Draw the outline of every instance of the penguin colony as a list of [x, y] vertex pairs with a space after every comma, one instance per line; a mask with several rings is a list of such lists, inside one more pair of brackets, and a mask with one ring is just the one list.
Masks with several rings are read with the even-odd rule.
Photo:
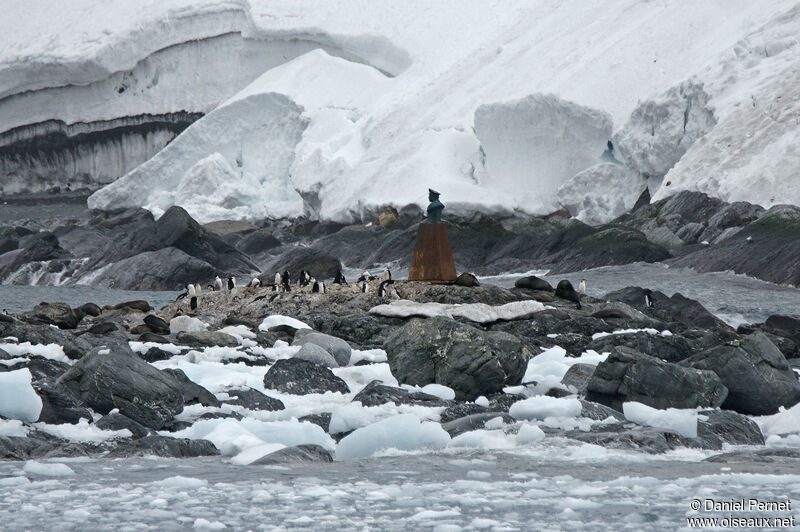
[[[310, 287], [310, 293], [326, 294], [326, 283], [311, 276], [309, 272], [302, 270], [294, 277], [288, 270], [282, 271], [275, 273], [272, 284], [265, 283], [258, 277], [254, 277], [244, 288], [249, 289], [257, 289], [262, 288], [277, 293], [269, 299], [274, 299], [278, 293], [283, 293]], [[377, 289], [378, 296], [382, 298], [389, 297], [396, 299], [401, 298], [392, 286], [394, 282], [390, 270], [387, 266], [383, 271], [381, 281]], [[234, 292], [238, 287], [235, 276], [229, 276], [224, 280], [220, 276], [216, 276], [213, 283], [208, 285], [208, 292]], [[188, 298], [190, 311], [196, 310], [202, 291], [201, 284], [188, 284], [185, 292], [178, 296], [177, 300]], [[368, 283], [379, 279], [368, 271], [364, 271], [357, 280], [355, 287], [362, 293], [369, 293], [373, 290]], [[337, 270], [331, 284], [342, 286], [350, 286], [341, 270]], [[261, 295], [258, 299], [266, 297]]]

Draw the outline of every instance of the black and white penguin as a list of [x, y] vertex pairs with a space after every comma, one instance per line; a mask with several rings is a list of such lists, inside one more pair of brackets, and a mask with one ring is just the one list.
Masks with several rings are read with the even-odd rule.
[[392, 280], [391, 273], [390, 269], [387, 267], [386, 266], [383, 272], [383, 280], [386, 281], [390, 281]]
[[304, 272], [305, 280], [306, 284], [308, 284], [311, 282], [312, 278], [309, 273], [310, 272]]
[[388, 289], [387, 291], [388, 286], [393, 284], [395, 282], [390, 279], [385, 279], [385, 280], [381, 282], [378, 288], [378, 296], [380, 297], [384, 297], [388, 296]]
[[202, 292], [202, 286], [198, 283], [194, 285], [194, 286], [196, 293], [197, 294], [194, 294], [199, 296]]
[[280, 273], [279, 272], [275, 274], [274, 283], [277, 287], [278, 286], [282, 284], [282, 277]]
[[366, 281], [362, 283], [360, 288], [362, 293], [368, 293], [369, 287], [368, 288], [368, 284]]
[[316, 281], [315, 280], [312, 286], [312, 293], [319, 293], [320, 291], [320, 286], [318, 282]]
[[333, 281], [334, 284], [345, 285], [347, 284], [345, 277], [341, 271], [342, 270], [337, 270], [336, 274]]
[[223, 283], [220, 277], [216, 276], [214, 283], [214, 291], [223, 291], [224, 288]]
[[197, 296], [194, 296], [190, 297], [190, 309], [192, 310], [196, 310], [198, 301], [198, 297]]
[[581, 309], [580, 297], [571, 284], [568, 280], [561, 280], [558, 284], [555, 291], [555, 296], [564, 299], [575, 302], [577, 306], [577, 309]]
[[193, 297], [197, 296], [197, 294], [195, 286], [191, 284], [190, 284], [188, 285], [187, 286], [187, 295], [191, 297]]
[[261, 282], [259, 278], [258, 277], [254, 277], [250, 282], [248, 285], [248, 287], [256, 288], [261, 286]]
[[581, 294], [585, 294], [586, 292], [586, 279], [581, 279], [580, 283], [579, 284], [578, 292]]
[[652, 295], [652, 291], [648, 289], [647, 288], [644, 292], [645, 303], [646, 307], [651, 308], [653, 308], [654, 304]]
[[288, 292], [291, 291], [290, 282], [290, 277], [289, 273], [286, 269], [281, 276], [282, 280], [282, 284], [284, 291]]
[[234, 276], [229, 276], [227, 279], [227, 287], [229, 291], [232, 291], [236, 286], [236, 280]]

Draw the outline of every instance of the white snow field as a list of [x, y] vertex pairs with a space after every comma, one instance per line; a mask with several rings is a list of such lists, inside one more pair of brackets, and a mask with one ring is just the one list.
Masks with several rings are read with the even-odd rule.
[[[797, 112], [800, 9], [793, 0], [707, 2], [622, 0], [589, 7], [581, 0], [528, 2], [494, 1], [437, 2], [349, 0], [328, 5], [309, 1], [166, 0], [139, 3], [74, 1], [68, 3], [18, 0], [6, 4], [0, 28], [0, 133], [56, 119], [68, 125], [178, 112], [207, 113], [157, 155], [90, 198], [91, 207], [145, 206], [157, 213], [173, 203], [183, 205], [197, 220], [299, 215], [349, 222], [386, 205], [424, 204], [428, 185], [439, 191], [450, 211], [469, 209], [542, 213], [563, 206], [589, 223], [603, 222], [628, 207], [646, 185], [657, 198], [688, 187], [733, 200], [800, 203], [800, 184], [790, 176], [800, 157], [792, 138]], [[572, 179], [600, 162], [608, 138], [613, 138], [625, 172], [598, 171]], [[130, 157], [113, 165], [122, 169], [147, 149], [131, 145], [101, 160]], [[138, 140], [151, 149], [158, 139]], [[609, 185], [598, 188], [590, 176]]]

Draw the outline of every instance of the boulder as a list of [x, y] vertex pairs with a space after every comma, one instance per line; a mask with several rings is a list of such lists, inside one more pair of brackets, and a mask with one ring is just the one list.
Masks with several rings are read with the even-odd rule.
[[627, 334], [617, 334], [601, 337], [590, 342], [586, 347], [600, 353], [610, 351], [613, 346], [626, 346], [642, 353], [674, 363], [687, 358], [693, 351], [691, 343], [685, 338], [676, 334], [669, 336], [663, 336], [659, 334], [650, 334], [646, 332], [638, 332]]
[[191, 256], [177, 248], [168, 247], [154, 251], [148, 251], [120, 260], [102, 271], [93, 281], [93, 285], [130, 290], [180, 290], [188, 284], [201, 279], [212, 279], [217, 271], [212, 265], [200, 259]]
[[333, 456], [329, 451], [318, 445], [314, 444], [305, 444], [285, 448], [268, 454], [254, 461], [249, 465], [268, 465], [291, 464], [319, 462], [320, 463], [333, 462]]
[[440, 422], [443, 424], [462, 418], [476, 414], [481, 414], [490, 412], [489, 407], [479, 405], [475, 403], [461, 403], [459, 402], [445, 409], [440, 415]]
[[695, 369], [666, 362], [623, 346], [614, 348], [605, 361], [599, 363], [587, 385], [586, 400], [601, 403], [621, 411], [621, 403], [629, 401], [636, 401], [655, 408], [677, 408], [716, 407], [721, 406], [729, 391], [714, 371]]
[[269, 250], [280, 246], [281, 242], [272, 234], [272, 230], [266, 228], [250, 232], [238, 240], [236, 247], [247, 255], [255, 256], [260, 255]]
[[397, 405], [407, 404], [412, 405], [419, 405], [432, 407], [447, 406], [451, 402], [443, 400], [436, 396], [421, 392], [411, 392], [402, 388], [394, 387], [381, 384], [380, 381], [374, 380], [362, 389], [352, 400], [361, 402], [364, 407], [379, 406], [386, 403], [393, 403]]
[[163, 336], [149, 332], [141, 334], [138, 340], [142, 342], [149, 342], [165, 344], [172, 343], [168, 339]]
[[766, 336], [763, 332], [757, 332], [744, 338], [739, 345], [722, 345], [705, 350], [684, 360], [682, 364], [697, 369], [714, 371], [729, 390], [727, 397], [722, 405], [723, 408], [750, 415], [766, 415], [776, 413], [781, 406], [789, 408], [800, 401], [800, 382], [781, 352]]
[[143, 438], [119, 440], [106, 456], [110, 458], [117, 458], [133, 456], [150, 455], [173, 458], [185, 458], [220, 455], [219, 450], [209, 441], [200, 439], [196, 440], [183, 438], [175, 438], [158, 435], [150, 435]]
[[176, 338], [179, 344], [191, 347], [209, 347], [213, 346], [228, 347], [235, 347], [239, 345], [238, 341], [234, 336], [218, 331], [200, 331], [184, 332], [182, 331], [177, 334]]
[[586, 390], [589, 381], [596, 368], [596, 365], [582, 363], [578, 363], [569, 367], [567, 371], [561, 379], [561, 384], [570, 389], [574, 389], [576, 393], [583, 394]]
[[119, 328], [116, 323], [109, 321], [105, 321], [96, 323], [87, 329], [87, 333], [98, 335], [103, 335], [119, 330]]
[[79, 359], [93, 347], [89, 342], [66, 331], [47, 325], [40, 325], [28, 324], [17, 321], [6, 321], [0, 320], [0, 339], [9, 336], [14, 336], [21, 342], [29, 342], [32, 344], [48, 344], [55, 343], [62, 346], [66, 356], [71, 359]]
[[148, 428], [128, 417], [118, 412], [114, 412], [104, 416], [95, 423], [95, 426], [100, 429], [114, 431], [126, 429], [130, 431], [134, 439], [145, 437], [151, 432]]
[[277, 360], [264, 376], [264, 384], [265, 388], [296, 395], [303, 395], [313, 393], [324, 393], [329, 391], [343, 393], [348, 393], [349, 389], [345, 381], [336, 376], [328, 368], [303, 360], [293, 358]]
[[30, 371], [32, 378], [31, 385], [42, 401], [42, 407], [37, 421], [53, 424], [76, 424], [82, 419], [93, 420], [91, 412], [80, 404], [65, 388], [57, 384], [58, 378], [69, 370], [70, 366], [63, 362], [50, 360], [36, 357], [6, 368], [4, 365], [0, 371], [12, 371], [25, 367]]
[[65, 303], [43, 303], [37, 305], [31, 312], [23, 314], [22, 318], [32, 323], [55, 325], [61, 329], [75, 329], [80, 321], [70, 306]]
[[229, 404], [238, 405], [250, 410], [276, 411], [285, 409], [284, 404], [279, 400], [268, 396], [252, 388], [245, 388], [241, 389], [231, 389], [226, 391], [230, 399], [226, 399], [222, 402]]
[[481, 286], [475, 275], [465, 272], [456, 277], [455, 284], [459, 286], [470, 287], [474, 287]]
[[310, 343], [317, 345], [334, 357], [339, 366], [348, 366], [351, 357], [352, 349], [347, 342], [339, 338], [329, 335], [317, 332], [310, 329], [300, 329], [296, 331], [292, 345], [303, 345]]
[[741, 414], [726, 410], [703, 410], [698, 413], [698, 437], [708, 439], [713, 435], [719, 439], [721, 443], [732, 445], [764, 445], [765, 441], [759, 426], [751, 419]]
[[203, 387], [190, 380], [182, 370], [175, 368], [169, 368], [162, 370], [175, 379], [183, 396], [184, 405], [200, 404], [206, 406], [218, 407], [222, 404], [217, 400], [216, 396]]
[[153, 367], [135, 355], [115, 352], [106, 353], [106, 349], [93, 349], [60, 377], [57, 383], [64, 386], [83, 404], [102, 414], [106, 414], [116, 408], [123, 414], [149, 428], [160, 429], [172, 420], [173, 416], [182, 411], [184, 402], [180, 386], [174, 377]]
[[324, 349], [315, 343], [308, 342], [303, 344], [300, 350], [295, 354], [293, 358], [304, 360], [329, 368], [338, 368], [339, 366], [335, 358]]
[[468, 415], [442, 424], [442, 428], [452, 437], [454, 437], [469, 431], [483, 429], [488, 421], [499, 418], [506, 424], [513, 424], [517, 421], [507, 414], [495, 412], [486, 412]]
[[393, 332], [384, 343], [392, 373], [399, 381], [407, 384], [423, 386], [432, 383], [442, 384], [453, 389], [458, 400], [473, 400], [479, 396], [500, 392], [504, 386], [519, 384], [531, 353], [518, 338], [508, 333], [496, 331], [486, 331], [445, 318], [437, 317], [423, 320], [415, 319]]

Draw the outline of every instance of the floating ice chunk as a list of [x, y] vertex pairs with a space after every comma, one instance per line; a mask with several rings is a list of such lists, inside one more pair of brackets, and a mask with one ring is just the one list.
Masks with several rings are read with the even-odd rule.
[[219, 521], [210, 521], [204, 518], [196, 518], [193, 524], [193, 528], [200, 530], [206, 530], [210, 531], [227, 529], [227, 526]]
[[336, 408], [332, 413], [328, 429], [331, 434], [338, 434], [348, 432], [368, 425], [374, 422], [378, 413], [377, 409], [372, 409], [363, 406], [360, 401], [355, 401], [346, 405]]
[[16, 419], [29, 422], [34, 422], [38, 420], [42, 407], [42, 401], [31, 385], [32, 376], [28, 368], [24, 368], [8, 372], [0, 372], [0, 415], [7, 418]]
[[627, 402], [623, 404], [623, 412], [627, 420], [643, 425], [658, 428], [672, 430], [686, 437], [692, 438], [697, 437], [697, 430], [698, 414], [696, 410], [669, 408], [662, 410], [656, 409], [638, 402]]
[[73, 475], [74, 471], [68, 466], [62, 463], [43, 463], [32, 460], [28, 460], [23, 467], [23, 471], [28, 474], [56, 477], [60, 477]]
[[790, 434], [800, 434], [800, 403], [790, 408], [780, 407], [778, 413], [772, 415], [755, 418], [756, 422], [760, 425], [761, 430], [765, 437]]
[[172, 436], [194, 439], [207, 439], [213, 443], [222, 451], [224, 446], [227, 455], [232, 456], [247, 448], [267, 443], [279, 443], [286, 446], [293, 446], [305, 444], [315, 444], [332, 451], [336, 447], [331, 437], [319, 426], [311, 423], [302, 423], [295, 420], [289, 421], [262, 421], [251, 418], [246, 418], [241, 420], [229, 419], [210, 419], [197, 421], [192, 426], [172, 434]]
[[169, 321], [170, 334], [176, 334], [180, 332], [204, 332], [208, 327], [209, 325], [196, 318], [189, 316], [176, 316]]
[[450, 436], [441, 427], [438, 423], [428, 422], [421, 423], [417, 417], [411, 414], [401, 414], [377, 422], [362, 428], [358, 429], [340, 441], [336, 453], [336, 459], [341, 460], [363, 458], [368, 457], [381, 450], [390, 449], [408, 450], [427, 449], [442, 449], [450, 442]]
[[154, 486], [164, 488], [171, 488], [194, 489], [200, 488], [205, 486], [209, 483], [205, 480], [192, 477], [176, 476], [171, 477], [159, 481], [155, 481], [151, 483]]
[[480, 406], [487, 407], [490, 405], [489, 400], [484, 396], [479, 396], [479, 397], [475, 399], [474, 403]]
[[463, 433], [457, 436], [453, 437], [449, 444], [449, 447], [464, 447], [490, 449], [509, 449], [515, 447], [514, 437], [505, 434], [501, 431], [495, 430], [484, 430], [480, 429]]
[[131, 431], [127, 429], [113, 430], [104, 430], [89, 423], [89, 419], [81, 418], [77, 424], [56, 424], [36, 423], [34, 426], [39, 430], [60, 438], [66, 439], [77, 442], [98, 443], [109, 440], [119, 438], [128, 438], [132, 436]]
[[272, 327], [282, 325], [286, 325], [298, 329], [311, 329], [311, 327], [305, 323], [292, 317], [281, 315], [270, 315], [265, 318], [258, 327], [260, 331], [266, 332]]
[[285, 445], [277, 443], [266, 443], [249, 447], [242, 451], [231, 459], [231, 463], [238, 465], [248, 465], [266, 455], [280, 450], [286, 447]]
[[65, 354], [62, 346], [54, 343], [46, 344], [32, 344], [29, 342], [21, 343], [0, 343], [0, 349], [15, 357], [29, 355], [35, 355], [52, 360], [64, 362], [72, 364], [72, 362]]
[[422, 392], [438, 397], [444, 400], [451, 400], [455, 399], [455, 392], [450, 388], [446, 386], [438, 384], [432, 383], [422, 387]]
[[525, 423], [520, 428], [516, 440], [518, 444], [525, 444], [537, 442], [542, 440], [546, 437], [544, 431], [539, 427], [537, 425]]
[[560, 398], [545, 396], [536, 396], [514, 403], [509, 410], [509, 414], [516, 419], [521, 420], [530, 420], [537, 419], [542, 420], [550, 416], [561, 417], [576, 417], [580, 415], [582, 411], [582, 406], [579, 400], [575, 398]]
[[14, 437], [26, 437], [29, 431], [27, 427], [23, 425], [21, 421], [14, 419], [6, 420], [0, 419], [0, 437], [5, 437], [9, 436]]

